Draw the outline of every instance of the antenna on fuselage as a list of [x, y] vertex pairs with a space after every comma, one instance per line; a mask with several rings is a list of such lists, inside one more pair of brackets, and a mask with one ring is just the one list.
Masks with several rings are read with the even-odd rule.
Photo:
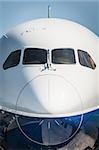
[[48, 18], [51, 18], [51, 7], [52, 6], [48, 5]]

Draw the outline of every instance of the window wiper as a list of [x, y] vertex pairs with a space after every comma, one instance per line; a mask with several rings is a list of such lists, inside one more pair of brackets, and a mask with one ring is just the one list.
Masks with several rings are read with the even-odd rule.
[[57, 70], [51, 67], [50, 54], [49, 49], [47, 52], [47, 63], [44, 64], [44, 67], [41, 71], [41, 72], [47, 69], [52, 71], [56, 71]]

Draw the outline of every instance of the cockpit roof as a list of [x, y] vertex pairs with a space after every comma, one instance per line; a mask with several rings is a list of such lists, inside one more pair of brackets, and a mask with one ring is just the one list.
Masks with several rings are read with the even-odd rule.
[[[79, 46], [79, 47], [84, 45], [88, 46], [89, 41], [95, 40], [94, 39], [98, 37], [92, 32], [86, 28], [81, 25], [74, 22], [62, 19], [52, 18], [46, 18], [44, 19], [38, 19], [27, 22], [20, 25], [19, 25], [6, 34], [6, 38], [9, 39], [14, 40], [17, 44], [19, 43], [23, 46], [32, 46], [36, 47], [49, 48], [66, 47], [70, 47]], [[85, 42], [88, 41], [87, 43]], [[93, 42], [89, 42], [91, 43]]]

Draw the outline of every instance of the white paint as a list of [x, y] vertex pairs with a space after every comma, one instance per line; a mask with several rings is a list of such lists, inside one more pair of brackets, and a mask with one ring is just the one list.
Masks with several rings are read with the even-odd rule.
[[[14, 113], [28, 116], [43, 117], [59, 117], [76, 115], [88, 112], [99, 108], [99, 86], [96, 85], [99, 84], [99, 45], [99, 41], [97, 36], [86, 28], [76, 23], [70, 21], [59, 19], [48, 18], [46, 19], [42, 19], [34, 20], [18, 26], [13, 29], [4, 37], [0, 40], [1, 44], [0, 55], [0, 105], [1, 109]], [[58, 65], [52, 64], [52, 68], [56, 68], [56, 72], [53, 69], [41, 71], [44, 67], [44, 65], [28, 65], [26, 66], [22, 65], [22, 60], [24, 49], [27, 47], [33, 47], [40, 48], [49, 49], [51, 54], [52, 49], [57, 48], [72, 48], [75, 50], [76, 60], [77, 63], [73, 65]], [[11, 68], [6, 70], [3, 70], [2, 66], [4, 62], [8, 56], [11, 52], [16, 50], [21, 48], [22, 52], [20, 64], [16, 67]], [[77, 49], [81, 49], [87, 51], [92, 57], [95, 61], [97, 66], [95, 70], [89, 69], [91, 68], [84, 67], [80, 65], [78, 60]]]

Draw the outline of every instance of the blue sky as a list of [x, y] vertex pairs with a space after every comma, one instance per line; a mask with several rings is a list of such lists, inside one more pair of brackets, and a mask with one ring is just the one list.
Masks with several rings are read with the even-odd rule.
[[79, 23], [85, 26], [99, 36], [99, 0], [0, 0], [0, 37], [8, 31], [13, 27], [19, 24], [33, 19], [40, 18], [46, 18], [47, 16], [47, 8], [49, 4], [51, 5], [52, 9], [52, 17], [62, 18], [71, 20]]

